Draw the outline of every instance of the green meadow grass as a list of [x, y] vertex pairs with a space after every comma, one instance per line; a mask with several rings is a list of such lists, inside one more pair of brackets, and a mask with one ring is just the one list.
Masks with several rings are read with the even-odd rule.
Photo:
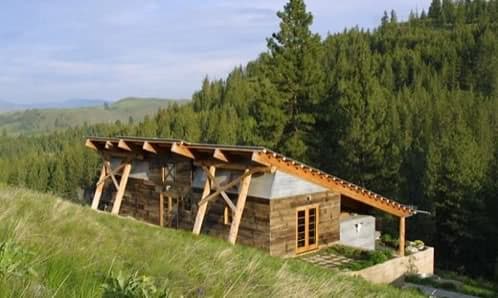
[[11, 248], [0, 252], [0, 297], [101, 297], [104, 293], [103, 285], [109, 277], [119, 273], [128, 274], [138, 273], [154, 280], [158, 288], [166, 287], [171, 297], [393, 297], [419, 297], [418, 292], [397, 289], [390, 286], [373, 285], [361, 279], [348, 277], [313, 266], [297, 259], [283, 259], [270, 256], [260, 250], [239, 245], [233, 246], [222, 240], [204, 236], [194, 236], [190, 232], [156, 227], [132, 219], [96, 212], [85, 206], [78, 205], [47, 194], [38, 193], [22, 189], [0, 186], [0, 244], [8, 243]]

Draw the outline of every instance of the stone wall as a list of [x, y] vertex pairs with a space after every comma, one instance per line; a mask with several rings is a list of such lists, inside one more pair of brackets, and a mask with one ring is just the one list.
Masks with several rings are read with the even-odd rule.
[[428, 246], [427, 249], [404, 257], [399, 257], [371, 267], [358, 271], [345, 273], [348, 275], [359, 276], [373, 283], [392, 283], [403, 279], [404, 275], [408, 273], [415, 273], [431, 275], [434, 273], [434, 248]]

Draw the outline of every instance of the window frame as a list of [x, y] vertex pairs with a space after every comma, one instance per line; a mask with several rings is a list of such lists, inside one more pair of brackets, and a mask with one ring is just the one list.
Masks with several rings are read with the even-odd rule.
[[[311, 251], [315, 250], [319, 248], [319, 204], [313, 204], [296, 208], [296, 222], [295, 220], [296, 226], [295, 225], [296, 240], [295, 244], [296, 246], [296, 252], [297, 254]], [[304, 234], [304, 239], [305, 243], [303, 247], [299, 247], [299, 241], [303, 239], [299, 239], [299, 213], [304, 210], [305, 227]], [[309, 214], [311, 209], [315, 209], [314, 229], [315, 243], [310, 245], [309, 241], [310, 237], [309, 238], [310, 224], [310, 218]]]

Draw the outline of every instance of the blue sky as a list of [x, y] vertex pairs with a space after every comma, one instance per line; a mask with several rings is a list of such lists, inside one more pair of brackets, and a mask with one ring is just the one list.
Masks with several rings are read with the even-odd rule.
[[[0, 7], [0, 100], [18, 102], [59, 101], [78, 98], [115, 100], [127, 96], [147, 96], [177, 98], [188, 98], [199, 87], [203, 77], [222, 78], [234, 67], [250, 61], [266, 48], [265, 38], [278, 29], [278, 19], [275, 14], [285, 4], [285, 0], [257, 0], [245, 1], [223, 0], [185, 0], [181, 1], [137, 0], [89, 0], [83, 1], [61, 0], [3, 0]], [[405, 19], [411, 9], [426, 9], [431, 0], [396, 1], [392, 0], [350, 0], [346, 1], [318, 0], [307, 0], [307, 6], [316, 19], [312, 29], [324, 36], [329, 32], [337, 32], [356, 25], [367, 28], [377, 26], [384, 10], [396, 9], [399, 19]]]

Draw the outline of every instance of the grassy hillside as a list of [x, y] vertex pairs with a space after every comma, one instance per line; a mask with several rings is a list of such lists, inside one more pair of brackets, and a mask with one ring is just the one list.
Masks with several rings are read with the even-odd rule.
[[158, 292], [166, 293], [173, 297], [183, 296], [227, 297], [329, 297], [333, 296], [348, 297], [419, 297], [416, 292], [398, 290], [392, 287], [372, 285], [360, 279], [338, 276], [334, 273], [294, 259], [285, 260], [271, 257], [259, 250], [242, 246], [231, 246], [225, 241], [203, 236], [197, 237], [186, 231], [179, 231], [152, 226], [127, 218], [119, 218], [108, 214], [98, 213], [88, 208], [59, 199], [50, 195], [0, 186], [0, 281], [0, 297], [97, 297], [115, 294], [131, 288], [147, 289], [156, 288]]
[[152, 98], [140, 98], [128, 97], [120, 100], [111, 104], [92, 107], [87, 107], [67, 109], [32, 109], [21, 111], [4, 113], [0, 113], [0, 132], [4, 131], [9, 134], [34, 134], [63, 129], [70, 127], [80, 126], [85, 124], [112, 123], [118, 120], [124, 122], [128, 122], [131, 118], [136, 121], [141, 120], [147, 115], [154, 115], [159, 108], [164, 108], [175, 102], [181, 103], [187, 100], [171, 100]]

